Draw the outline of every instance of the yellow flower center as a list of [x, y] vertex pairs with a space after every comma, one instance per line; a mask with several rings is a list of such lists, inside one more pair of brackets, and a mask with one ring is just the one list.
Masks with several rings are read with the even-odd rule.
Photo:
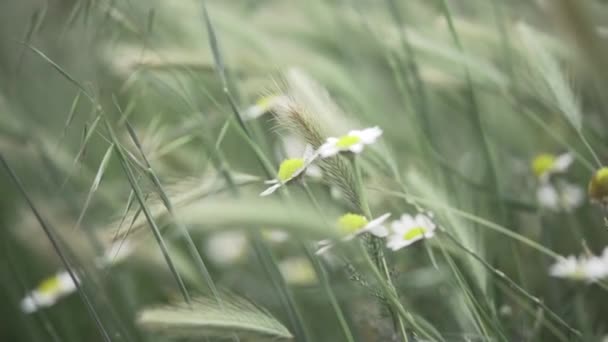
[[292, 158], [283, 161], [280, 166], [277, 177], [282, 183], [288, 180], [299, 170], [303, 167], [305, 163], [304, 159], [300, 158]]
[[555, 161], [555, 156], [550, 154], [540, 154], [534, 159], [532, 163], [532, 167], [533, 171], [538, 178], [543, 175], [554, 167]]
[[420, 237], [424, 235], [426, 231], [426, 228], [422, 227], [415, 227], [411, 229], [404, 234], [403, 237], [406, 240], [411, 240]]
[[608, 183], [608, 167], [604, 167], [597, 171], [596, 176], [597, 182], [604, 184]]
[[336, 142], [336, 146], [340, 148], [347, 148], [352, 146], [360, 142], [361, 141], [360, 137], [351, 135], [347, 135], [342, 137]]
[[53, 276], [44, 280], [37, 288], [37, 291], [41, 293], [47, 294], [51, 294], [55, 292], [59, 289], [60, 285], [60, 282], [58, 277], [57, 276]]
[[608, 196], [608, 167], [602, 167], [593, 175], [589, 183], [588, 188], [588, 193], [591, 198], [595, 200], [604, 201]]
[[364, 227], [368, 224], [367, 218], [361, 215], [351, 213], [347, 213], [339, 218], [338, 223], [339, 228], [345, 233], [353, 233], [359, 230]]

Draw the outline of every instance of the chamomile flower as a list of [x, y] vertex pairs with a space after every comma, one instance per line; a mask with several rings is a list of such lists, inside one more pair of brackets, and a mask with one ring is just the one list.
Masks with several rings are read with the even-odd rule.
[[282, 230], [274, 229], [264, 229], [262, 232], [262, 236], [270, 242], [278, 244], [285, 242], [289, 239], [289, 234], [286, 232]]
[[206, 240], [205, 251], [213, 263], [220, 265], [227, 265], [234, 264], [243, 258], [246, 252], [248, 243], [245, 234], [239, 231], [225, 231], [216, 233], [211, 236]]
[[581, 206], [584, 201], [584, 192], [582, 188], [576, 185], [563, 181], [559, 181], [555, 185], [549, 182], [542, 182], [537, 190], [537, 200], [541, 207], [554, 211], [558, 211], [563, 210], [567, 212], [571, 211]]
[[307, 168], [316, 158], [317, 154], [313, 152], [312, 147], [308, 146], [302, 158], [290, 158], [283, 161], [280, 165], [276, 179], [265, 181], [265, 184], [271, 185], [266, 189], [259, 196], [266, 196], [273, 193], [282, 186], [296, 179], [304, 173]]
[[390, 213], [386, 213], [371, 221], [369, 221], [365, 216], [351, 213], [347, 213], [338, 219], [338, 227], [341, 233], [345, 235], [344, 240], [350, 240], [357, 236], [367, 232], [378, 237], [386, 237], [389, 233], [387, 228], [384, 226], [384, 222], [390, 217]]
[[532, 169], [535, 175], [542, 181], [547, 181], [551, 175], [565, 172], [570, 166], [573, 163], [574, 159], [573, 155], [570, 153], [564, 153], [558, 156], [551, 154], [544, 153], [535, 157], [532, 162]]
[[76, 291], [77, 287], [70, 275], [67, 271], [62, 271], [51, 277], [45, 279], [33, 290], [25, 297], [22, 300], [20, 304], [21, 308], [24, 313], [32, 313], [41, 308], [49, 307], [55, 304], [60, 299]]
[[[370, 221], [365, 216], [352, 213], [347, 213], [339, 218], [337, 222], [337, 227], [339, 231], [343, 236], [342, 240], [348, 241], [364, 233], [370, 233], [375, 236], [383, 238], [387, 236], [389, 232], [387, 228], [384, 224], [386, 220], [390, 217], [390, 213], [386, 213], [375, 219]], [[333, 242], [329, 240], [323, 240], [318, 243], [319, 248], [315, 254], [322, 254], [333, 246]]]
[[402, 215], [400, 219], [392, 222], [391, 227], [392, 233], [388, 238], [387, 247], [395, 251], [407, 246], [421, 239], [433, 237], [436, 226], [432, 220], [428, 215], [420, 213], [414, 217], [408, 214]]
[[551, 266], [549, 273], [552, 276], [562, 278], [566, 278], [574, 280], [583, 280], [589, 282], [593, 282], [608, 276], [608, 261], [605, 257], [589, 256], [590, 257], [582, 256], [579, 257], [571, 256], [560, 258], [556, 263]]
[[299, 285], [310, 285], [316, 283], [317, 279], [315, 271], [308, 259], [301, 257], [291, 257], [277, 263], [281, 274], [288, 284]]
[[[312, 147], [300, 138], [292, 134], [288, 134], [281, 137], [281, 144], [277, 145], [276, 154], [277, 158], [281, 159], [285, 155], [289, 156], [298, 155], [303, 155], [310, 154]], [[318, 165], [314, 164], [310, 164], [305, 171], [305, 176], [318, 180], [322, 178], [322, 170]]]
[[606, 204], [608, 203], [608, 167], [602, 167], [594, 173], [589, 183], [588, 188], [588, 194], [591, 200]]
[[243, 120], [250, 120], [255, 119], [271, 111], [276, 106], [288, 100], [288, 98], [284, 95], [276, 94], [272, 94], [260, 98], [255, 104], [246, 109], [243, 115]]
[[342, 152], [359, 153], [363, 151], [365, 145], [373, 144], [383, 133], [379, 127], [374, 127], [361, 130], [354, 130], [343, 136], [339, 137], [329, 137], [324, 144], [319, 147], [319, 153], [322, 158], [330, 157]]

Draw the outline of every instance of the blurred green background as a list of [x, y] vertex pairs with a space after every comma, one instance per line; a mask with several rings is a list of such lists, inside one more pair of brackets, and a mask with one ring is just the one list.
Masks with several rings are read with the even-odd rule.
[[[608, 12], [605, 1], [528, 1], [218, 0], [205, 2], [225, 67], [229, 94], [242, 114], [263, 95], [293, 87], [287, 71], [297, 70], [327, 89], [313, 94], [331, 97], [338, 106], [318, 115], [330, 133], [344, 133], [350, 129], [377, 126], [385, 131], [375, 152], [363, 156], [368, 196], [374, 214], [411, 212], [414, 208], [400, 197], [407, 193], [422, 199], [418, 204], [435, 212], [441, 225], [488, 264], [483, 264], [445, 239], [387, 255], [400, 301], [417, 320], [426, 322], [447, 341], [509, 341], [600, 340], [607, 335], [608, 295], [600, 285], [551, 278], [547, 270], [554, 260], [528, 244], [530, 240], [560, 255], [600, 253], [608, 241], [602, 208], [587, 201], [574, 210], [548, 210], [536, 201], [538, 182], [529, 166], [537, 154], [572, 152], [576, 160], [563, 179], [584, 189], [591, 176], [607, 157], [606, 111]], [[204, 279], [181, 228], [186, 228], [218, 288], [246, 298], [266, 310], [301, 341], [346, 341], [323, 279], [328, 281], [356, 341], [403, 341], [394, 331], [389, 312], [375, 295], [379, 288], [357, 257], [339, 252], [323, 262], [327, 278], [317, 275], [301, 242], [322, 239], [323, 221], [302, 189], [290, 191], [289, 202], [301, 209], [299, 222], [280, 216], [280, 203], [257, 198], [269, 175], [255, 153], [262, 153], [275, 170], [284, 156], [285, 127], [270, 114], [244, 124], [252, 138], [245, 135], [223, 90], [200, 1], [24, 0], [0, 2], [0, 152], [15, 172], [39, 212], [58, 237], [111, 339], [117, 341], [165, 341], [176, 337], [137, 325], [136, 316], [144, 309], [180, 299], [180, 293], [132, 191], [137, 188], [155, 216], [166, 212], [161, 196], [168, 194], [177, 216], [157, 222], [180, 274], [192, 294], [210, 296], [209, 283]], [[19, 303], [29, 290], [64, 266], [8, 172], [0, 172], [0, 323], [0, 341], [103, 341], [98, 329], [78, 293], [33, 314], [22, 313]], [[123, 233], [133, 220], [137, 245], [132, 256], [106, 270], [96, 269], [95, 256], [101, 255], [120, 225]], [[353, 209], [341, 198], [331, 197], [331, 181], [310, 182], [310, 189], [329, 218]], [[206, 334], [203, 328], [178, 340], [235, 340], [236, 332]], [[309, 334], [306, 339], [296, 327], [284, 295], [291, 294]], [[266, 241], [255, 233], [267, 228], [284, 229], [291, 234], [286, 242]], [[518, 292], [496, 274], [500, 271], [547, 306], [541, 306]], [[154, 177], [128, 131], [127, 121], [140, 141]], [[236, 200], [225, 176], [231, 174], [239, 189]], [[112, 148], [118, 141], [126, 155], [122, 160]], [[493, 224], [507, 229], [511, 236], [489, 229]], [[424, 340], [409, 325], [411, 340]], [[128, 163], [135, 179], [128, 179], [123, 163]], [[254, 334], [240, 340], [267, 340]], [[163, 186], [164, 193], [153, 183], [156, 176]], [[357, 280], [351, 268], [362, 271]]]

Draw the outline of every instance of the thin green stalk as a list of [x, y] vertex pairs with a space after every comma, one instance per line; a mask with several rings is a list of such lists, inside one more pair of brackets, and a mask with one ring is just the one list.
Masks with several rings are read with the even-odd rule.
[[88, 312], [93, 319], [104, 341], [108, 342], [112, 341], [108, 332], [105, 328], [100, 318], [91, 301], [80, 284], [80, 282], [65, 254], [61, 248], [59, 241], [54, 230], [46, 222], [41, 215], [25, 190], [21, 182], [1, 153], [0, 155], [0, 164], [2, 164], [8, 173], [11, 179], [25, 199], [36, 218], [60, 259], [69, 275], [86, 307]]
[[128, 164], [127, 159], [117, 138], [112, 128], [107, 119], [104, 119], [107, 129], [114, 143], [120, 163], [125, 174], [126, 175], [137, 200], [144, 213], [144, 214], [156, 241], [167, 264], [174, 277], [182, 295], [187, 303], [191, 303], [191, 299], [187, 289], [169, 253], [165, 242], [153, 216], [145, 203], [144, 197]]
[[[354, 338], [350, 328], [345, 318], [342, 310], [336, 298], [333, 290], [331, 286], [330, 281], [322, 261], [319, 257], [315, 255], [305, 243], [302, 244], [308, 258], [311, 262], [327, 296], [338, 319], [340, 325], [345, 337], [348, 342], [355, 342]], [[306, 193], [321, 217], [323, 215], [321, 208], [309, 187], [306, 183], [302, 183]]]
[[520, 242], [554, 259], [557, 259], [561, 257], [559, 254], [548, 248], [534, 241], [514, 232], [510, 229], [475, 215], [450, 206], [446, 204], [430, 200], [423, 197], [406, 194], [385, 189], [369, 188], [375, 190], [382, 191], [384, 195], [385, 195], [403, 198], [409, 201], [421, 203], [427, 206], [443, 210], [450, 212], [486, 227], [511, 238]]
[[[359, 203], [361, 203], [361, 209], [365, 216], [370, 220], [373, 219], [363, 184], [362, 172], [361, 167], [356, 155], [353, 154], [350, 158], [354, 169], [357, 192], [356, 192], [359, 196]], [[377, 266], [381, 269], [384, 274], [384, 276], [390, 287], [394, 289], [394, 285], [391, 278], [390, 271], [383, 250], [382, 241], [376, 237], [371, 236], [370, 241], [372, 245], [374, 256]], [[398, 328], [403, 338], [403, 340], [407, 342], [408, 338], [404, 323], [401, 317], [395, 314], [393, 310], [389, 308], [392, 316], [394, 325]]]
[[164, 205], [172, 219], [176, 224], [186, 242], [187, 248], [198, 267], [210, 290], [220, 306], [223, 307], [223, 304], [220, 295], [204, 261], [201, 256], [191, 236], [185, 226], [180, 222], [175, 214], [170, 198], [167, 195], [161, 183], [144, 152], [140, 142], [134, 130], [128, 121], [126, 121], [126, 127], [143, 160], [148, 172], [147, 172], [155, 185]]
[[503, 272], [495, 268], [469, 248], [462, 244], [450, 233], [440, 227], [440, 232], [447, 237], [458, 247], [479, 262], [495, 276], [504, 282], [513, 290], [549, 314], [549, 316], [572, 333], [580, 337], [581, 335], [580, 331], [570, 326], [558, 315], [548, 307], [537, 297], [531, 294], [512, 280]]
[[377, 266], [367, 252], [367, 250], [361, 242], [357, 244], [359, 252], [364, 258], [366, 263], [374, 275], [374, 276], [382, 288], [386, 299], [390, 302], [392, 307], [398, 312], [399, 316], [407, 321], [414, 330], [420, 333], [423, 337], [428, 338], [433, 341], [444, 341], [443, 337], [425, 322], [421, 322], [423, 325], [419, 324], [412, 314], [406, 310], [401, 303], [394, 287], [389, 284], [388, 283]]

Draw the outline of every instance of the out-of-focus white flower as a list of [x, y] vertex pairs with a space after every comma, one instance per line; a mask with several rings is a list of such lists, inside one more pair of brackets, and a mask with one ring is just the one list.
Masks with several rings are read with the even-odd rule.
[[33, 290], [25, 297], [22, 300], [20, 305], [23, 312], [26, 313], [31, 313], [36, 311], [41, 308], [52, 306], [60, 299], [72, 293], [78, 288], [67, 271], [62, 271], [53, 276], [45, 279]]
[[535, 157], [532, 162], [532, 169], [535, 175], [542, 181], [547, 181], [551, 175], [559, 173], [564, 173], [570, 167], [574, 160], [573, 154], [569, 153], [563, 153], [563, 154], [556, 156], [552, 154], [541, 154]]
[[282, 243], [288, 240], [289, 236], [290, 235], [286, 232], [282, 230], [272, 229], [264, 229], [262, 233], [265, 238], [270, 241], [274, 243]]
[[395, 251], [407, 246], [422, 239], [433, 237], [436, 226], [430, 217], [421, 213], [414, 217], [408, 214], [402, 215], [400, 219], [392, 222], [391, 227], [392, 233], [388, 238], [387, 247]]
[[[337, 224], [338, 229], [343, 236], [342, 240], [348, 241], [364, 233], [370, 233], [378, 237], [386, 237], [389, 232], [383, 223], [390, 217], [390, 213], [386, 213], [371, 221], [369, 221], [365, 216], [351, 213], [347, 213], [339, 218]], [[329, 240], [323, 240], [318, 243], [320, 247], [315, 254], [322, 254], [333, 246], [333, 242]]]
[[305, 152], [303, 158], [291, 158], [285, 160], [280, 164], [276, 179], [265, 181], [265, 184], [271, 185], [266, 189], [259, 196], [266, 196], [273, 193], [282, 186], [298, 178], [319, 155], [312, 150], [312, 147], [308, 147]]
[[541, 207], [554, 211], [558, 211], [562, 210], [567, 211], [571, 211], [579, 207], [583, 204], [585, 197], [584, 190], [580, 187], [563, 181], [559, 181], [555, 186], [549, 182], [542, 182], [537, 190], [537, 200]]
[[549, 274], [554, 277], [567, 278], [574, 280], [583, 280], [589, 282], [593, 282], [608, 276], [608, 260], [606, 250], [601, 257], [595, 256], [573, 256], [563, 257], [558, 260], [550, 267]]
[[262, 97], [257, 100], [255, 104], [246, 109], [243, 115], [243, 120], [250, 120], [255, 119], [273, 110], [274, 107], [289, 100], [287, 96], [279, 94], [272, 94]]
[[390, 217], [390, 213], [386, 213], [371, 221], [370, 221], [364, 216], [351, 213], [347, 213], [339, 218], [338, 222], [338, 226], [342, 234], [345, 234], [344, 240], [349, 240], [364, 233], [368, 232], [378, 237], [386, 237], [388, 234], [388, 229], [384, 226], [384, 222]]
[[302, 257], [291, 257], [279, 262], [278, 266], [281, 273], [287, 283], [297, 285], [310, 285], [316, 283], [317, 279], [315, 271], [313, 267], [307, 259]]
[[96, 259], [97, 266], [101, 268], [108, 267], [121, 262], [127, 259], [131, 255], [134, 250], [134, 247], [132, 243], [129, 239], [114, 241], [110, 246], [104, 253], [104, 254]]
[[247, 248], [247, 238], [242, 232], [236, 231], [226, 231], [224, 232], [219, 232], [212, 235], [206, 240], [206, 246], [205, 250], [211, 261], [219, 265], [227, 265], [236, 263], [245, 255]]
[[373, 144], [383, 133], [379, 127], [374, 127], [361, 130], [354, 130], [347, 133], [349, 134], [339, 137], [329, 137], [324, 144], [319, 147], [319, 153], [322, 158], [325, 158], [333, 156], [341, 152], [361, 153], [366, 145]]

